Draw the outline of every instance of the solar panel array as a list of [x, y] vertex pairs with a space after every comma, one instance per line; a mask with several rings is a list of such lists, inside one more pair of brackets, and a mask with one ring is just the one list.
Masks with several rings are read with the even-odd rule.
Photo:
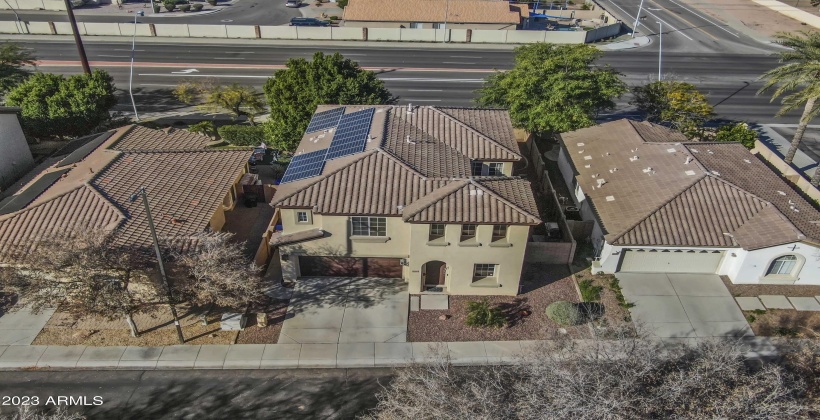
[[345, 109], [344, 106], [330, 110], [314, 114], [306, 131], [308, 133], [319, 131], [337, 126], [339, 123], [340, 118], [344, 113]]
[[375, 112], [375, 108], [372, 108], [343, 115], [340, 120], [325, 159], [329, 160], [344, 156], [362, 152], [365, 148], [373, 116]]
[[294, 156], [286, 170], [281, 182], [285, 183], [299, 180], [320, 175], [323, 169], [326, 153], [328, 149], [323, 149], [316, 151], [302, 154]]

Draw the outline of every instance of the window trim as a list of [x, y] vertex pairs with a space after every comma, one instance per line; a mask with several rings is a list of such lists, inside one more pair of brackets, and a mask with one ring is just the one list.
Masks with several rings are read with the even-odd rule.
[[[428, 241], [433, 242], [431, 241], [444, 240], [446, 233], [446, 224], [440, 224], [434, 223], [436, 224], [430, 224], [428, 232]], [[433, 233], [434, 227], [441, 227], [441, 234]]]
[[[506, 241], [508, 237], [509, 233], [509, 226], [507, 225], [493, 225], [492, 238], [494, 242], [502, 241]], [[502, 235], [497, 235], [496, 233], [496, 229], [499, 228], [504, 228], [504, 234]]]
[[[463, 224], [462, 223], [460, 232], [461, 240], [464, 241], [464, 240], [476, 238], [477, 234], [478, 226], [477, 224]], [[472, 232], [470, 235], [469, 233], [465, 234], [465, 227], [469, 227], [467, 226], [472, 227]]]
[[[306, 210], [298, 210], [294, 213], [296, 213], [296, 223], [299, 224], [312, 224], [312, 218], [310, 212]], [[306, 215], [305, 216], [305, 220], [304, 221], [300, 220], [300, 215], [302, 214]]]
[[[503, 168], [504, 170], [504, 162], [490, 162], [485, 165], [487, 169], [487, 176], [504, 176]], [[493, 173], [496, 172], [498, 173]]]
[[[382, 238], [387, 237], [387, 225], [385, 217], [357, 216], [352, 216], [350, 219], [350, 228], [351, 236], [356, 237], [369, 237]], [[354, 223], [355, 219], [364, 219], [366, 226], [365, 233], [360, 229], [357, 233]], [[373, 225], [375, 220], [375, 227]], [[383, 226], [379, 226], [380, 223]], [[376, 234], [374, 234], [374, 228]], [[359, 220], [360, 224], [361, 220]]]
[[[471, 286], [476, 287], [499, 287], [498, 281], [499, 264], [485, 263], [474, 264]], [[491, 273], [491, 275], [486, 275], [487, 273]], [[487, 270], [491, 268], [491, 271]]]

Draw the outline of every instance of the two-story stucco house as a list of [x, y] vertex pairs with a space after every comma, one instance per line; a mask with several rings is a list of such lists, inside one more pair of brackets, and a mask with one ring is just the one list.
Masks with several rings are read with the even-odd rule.
[[412, 294], [424, 291], [476, 295], [517, 295], [526, 245], [532, 226], [541, 222], [529, 182], [517, 176], [513, 165], [521, 159], [507, 110], [426, 107], [368, 106], [319, 106], [271, 203], [279, 212], [281, 227], [271, 238], [285, 281], [304, 276], [361, 276], [403, 278]]
[[727, 276], [735, 283], [820, 284], [820, 212], [756, 156], [737, 143], [690, 142], [682, 134], [651, 123], [620, 120], [562, 134], [558, 164], [562, 174], [584, 219], [595, 221], [592, 239], [598, 259], [594, 266], [597, 271], [609, 273], [619, 272], [713, 273]]

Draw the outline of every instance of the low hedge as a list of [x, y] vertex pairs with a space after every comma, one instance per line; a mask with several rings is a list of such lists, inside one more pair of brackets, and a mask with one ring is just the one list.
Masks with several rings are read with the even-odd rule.
[[222, 138], [229, 143], [236, 146], [255, 146], [265, 141], [265, 134], [262, 126], [234, 125], [227, 125], [225, 126], [219, 127], [217, 131]]
[[574, 303], [565, 301], [558, 301], [551, 304], [547, 307], [545, 312], [548, 318], [561, 325], [570, 326], [582, 324], [585, 320], [584, 315], [578, 305]]

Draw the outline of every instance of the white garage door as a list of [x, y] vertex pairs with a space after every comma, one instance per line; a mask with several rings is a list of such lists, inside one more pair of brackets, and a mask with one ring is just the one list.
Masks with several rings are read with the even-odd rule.
[[630, 272], [654, 272], [677, 273], [716, 273], [724, 255], [724, 251], [682, 251], [642, 250], [631, 249], [625, 250], [619, 271]]

